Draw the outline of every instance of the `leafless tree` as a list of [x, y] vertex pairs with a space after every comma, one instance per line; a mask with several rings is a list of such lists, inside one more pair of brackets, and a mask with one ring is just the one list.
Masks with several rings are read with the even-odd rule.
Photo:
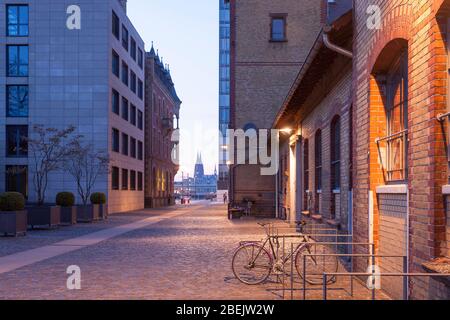
[[37, 204], [42, 206], [45, 202], [45, 196], [48, 184], [48, 180], [49, 174], [61, 168], [65, 160], [69, 157], [72, 150], [71, 145], [80, 138], [78, 136], [72, 137], [72, 135], [75, 130], [75, 126], [70, 126], [64, 129], [48, 128], [41, 125], [33, 125], [33, 133], [30, 138], [26, 138], [34, 168], [33, 177], [33, 182], [37, 197]]
[[72, 143], [72, 149], [70, 158], [66, 161], [65, 166], [67, 172], [73, 176], [77, 184], [78, 193], [82, 200], [84, 205], [87, 205], [89, 199], [92, 193], [92, 190], [98, 177], [109, 172], [109, 158], [106, 152], [98, 151], [90, 144], [84, 145], [79, 140]]

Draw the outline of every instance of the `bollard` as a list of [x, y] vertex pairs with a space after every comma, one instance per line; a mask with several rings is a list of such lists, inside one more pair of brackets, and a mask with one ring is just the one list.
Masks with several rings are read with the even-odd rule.
[[327, 275], [325, 272], [323, 275], [323, 300], [327, 301]]
[[[405, 275], [403, 277], [403, 300], [409, 300], [409, 280], [409, 276]], [[404, 256], [403, 259], [403, 273], [408, 274], [408, 260], [406, 256]]]

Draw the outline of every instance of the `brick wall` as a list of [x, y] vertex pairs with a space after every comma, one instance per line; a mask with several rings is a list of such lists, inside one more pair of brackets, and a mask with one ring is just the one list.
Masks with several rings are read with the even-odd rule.
[[[310, 49], [320, 30], [320, 2], [313, 0], [305, 0], [300, 7], [297, 0], [274, 1], [268, 0], [236, 0], [231, 2], [231, 102], [232, 128], [244, 128], [246, 124], [252, 123], [259, 129], [270, 129], [276, 115], [295, 79], [308, 54]], [[274, 214], [275, 200], [275, 176], [264, 177], [260, 175], [259, 167], [250, 165], [244, 166], [231, 167], [231, 179], [232, 185], [230, 195], [232, 201], [239, 202], [245, 197], [259, 199], [265, 208], [260, 208], [267, 214]], [[270, 42], [271, 14], [281, 14], [287, 14], [287, 42]], [[259, 207], [257, 202], [254, 207]]]
[[[326, 96], [324, 93], [325, 98], [317, 104], [315, 100], [311, 99], [305, 104], [304, 108], [309, 110], [298, 116], [302, 118], [300, 125], [302, 129], [303, 144], [308, 139], [309, 149], [308, 155], [309, 161], [309, 190], [313, 191], [314, 203], [316, 203], [316, 214], [321, 214], [324, 220], [332, 219], [337, 207], [340, 211], [336, 214], [336, 218], [341, 223], [341, 227], [346, 230], [349, 210], [348, 201], [350, 187], [350, 145], [350, 126], [351, 116], [350, 112], [351, 82], [351, 69], [344, 69], [340, 77]], [[335, 116], [339, 116], [341, 124], [341, 159], [340, 169], [341, 175], [341, 183], [340, 194], [337, 196], [333, 193], [331, 181], [331, 122]], [[317, 184], [315, 172], [315, 137], [316, 133], [320, 128], [322, 136], [322, 193], [317, 193]], [[339, 200], [339, 204], [337, 206], [333, 204], [335, 198]], [[302, 164], [303, 168], [303, 159], [298, 159]], [[302, 185], [305, 185], [303, 180]]]
[[[355, 127], [354, 138], [355, 187], [354, 216], [355, 241], [365, 241], [369, 240], [368, 211], [368, 200], [369, 190], [374, 191], [376, 187], [385, 183], [379, 161], [374, 139], [382, 135], [383, 111], [382, 92], [378, 92], [373, 72], [378, 63], [386, 60], [386, 56], [379, 60], [387, 52], [382, 50], [396, 39], [403, 39], [408, 45], [408, 88], [409, 94], [408, 109], [408, 121], [410, 145], [408, 152], [408, 179], [407, 184], [410, 191], [409, 207], [410, 221], [409, 239], [410, 249], [410, 271], [422, 272], [421, 263], [441, 255], [443, 242], [445, 238], [445, 218], [442, 197], [440, 190], [447, 179], [447, 157], [444, 145], [444, 134], [442, 128], [434, 119], [438, 113], [445, 112], [447, 84], [445, 38], [446, 22], [445, 11], [438, 11], [444, 1], [440, 0], [433, 1], [399, 0], [386, 1], [376, 0], [355, 0], [355, 26], [353, 78], [354, 123]], [[367, 26], [367, 7], [374, 4], [380, 7], [382, 15], [381, 28], [370, 30]], [[411, 289], [413, 298], [424, 296], [430, 287], [427, 279], [417, 279]], [[374, 217], [374, 238], [377, 244], [380, 238], [379, 211], [375, 198]]]

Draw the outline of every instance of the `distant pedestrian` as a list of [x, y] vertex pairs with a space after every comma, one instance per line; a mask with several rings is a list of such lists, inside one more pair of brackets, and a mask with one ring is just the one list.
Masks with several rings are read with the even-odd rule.
[[227, 193], [224, 193], [223, 198], [224, 204], [227, 204], [228, 200], [228, 196]]

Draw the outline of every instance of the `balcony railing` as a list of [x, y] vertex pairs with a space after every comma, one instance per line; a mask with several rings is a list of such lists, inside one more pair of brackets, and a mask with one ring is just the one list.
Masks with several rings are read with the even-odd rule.
[[[376, 139], [377, 146], [379, 155], [385, 176], [386, 182], [402, 181], [407, 179], [407, 159], [408, 137], [408, 130], [403, 130], [403, 131], [381, 138]], [[381, 144], [385, 143], [385, 153], [382, 152], [383, 149]]]

